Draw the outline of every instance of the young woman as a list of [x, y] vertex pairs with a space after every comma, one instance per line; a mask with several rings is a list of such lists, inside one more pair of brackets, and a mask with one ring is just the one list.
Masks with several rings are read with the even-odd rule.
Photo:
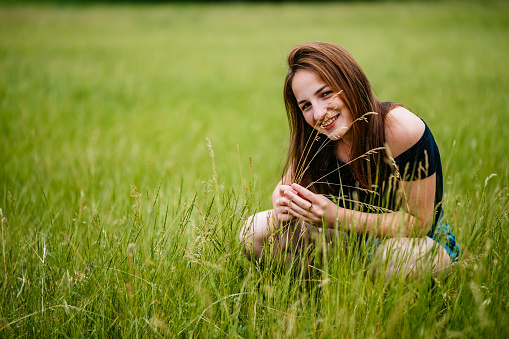
[[339, 232], [356, 233], [358, 237], [347, 237], [352, 241], [360, 241], [363, 245], [372, 244], [372, 257], [388, 279], [396, 272], [406, 275], [418, 273], [425, 269], [431, 269], [437, 275], [448, 270], [459, 255], [459, 249], [448, 225], [441, 220], [442, 214], [443, 179], [439, 150], [426, 123], [401, 105], [377, 100], [364, 73], [350, 54], [340, 46], [330, 43], [316, 41], [296, 45], [288, 55], [289, 70], [284, 83], [284, 99], [290, 127], [291, 141], [283, 177], [272, 194], [273, 209], [250, 216], [239, 235], [249, 259], [259, 258], [270, 252], [278, 259], [289, 261], [301, 253], [302, 247], [313, 241], [313, 234], [325, 230], [329, 240], [333, 240]]

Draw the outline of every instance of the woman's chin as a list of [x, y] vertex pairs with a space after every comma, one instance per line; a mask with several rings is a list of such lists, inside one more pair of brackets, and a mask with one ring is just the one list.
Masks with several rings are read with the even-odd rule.
[[332, 132], [332, 133], [327, 135], [328, 138], [332, 141], [336, 141], [340, 139], [341, 139], [341, 135], [338, 133], [336, 133]]

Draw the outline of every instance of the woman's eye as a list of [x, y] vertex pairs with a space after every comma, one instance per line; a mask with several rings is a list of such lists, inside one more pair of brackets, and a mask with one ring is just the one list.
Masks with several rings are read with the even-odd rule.
[[307, 103], [303, 105], [301, 109], [303, 111], [307, 109], [307, 108], [311, 106], [311, 104], [309, 103]]
[[327, 97], [331, 95], [332, 93], [332, 91], [326, 91], [322, 93], [322, 97], [326, 98]]

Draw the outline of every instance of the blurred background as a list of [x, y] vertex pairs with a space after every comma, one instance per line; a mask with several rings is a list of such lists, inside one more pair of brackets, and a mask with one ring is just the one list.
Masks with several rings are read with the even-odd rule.
[[132, 184], [154, 187], [165, 176], [163, 194], [170, 194], [181, 180], [191, 188], [197, 182], [210, 179], [212, 167], [206, 138], [210, 140], [215, 153], [215, 163], [223, 180], [233, 183], [250, 176], [250, 157], [252, 161], [254, 183], [267, 196], [278, 179], [287, 148], [288, 132], [281, 91], [285, 72], [285, 56], [293, 45], [306, 40], [324, 40], [340, 44], [349, 50], [364, 69], [380, 99], [400, 102], [426, 120], [436, 135], [446, 167], [446, 176], [459, 177], [459, 183], [471, 188], [474, 171], [481, 179], [492, 173], [506, 174], [507, 134], [507, 93], [509, 74], [505, 56], [508, 50], [506, 6], [501, 2], [404, 2], [328, 2], [324, 3], [188, 2], [149, 4], [142, 2], [54, 2], [30, 3], [10, 1], [0, 8], [0, 85], [2, 125], [2, 182], [11, 192], [38, 181], [54, 195], [80, 200], [76, 193], [89, 190], [98, 200], [105, 194], [100, 187], [108, 187], [109, 191], [126, 190]]
[[[500, 0], [458, 1], [275, 1], [174, 2], [152, 1], [0, 1], [0, 278], [0, 337], [90, 336], [127, 337], [166, 335], [256, 337], [296, 336], [423, 337], [506, 337], [509, 326], [507, 303], [508, 256], [509, 102], [509, 2]], [[282, 96], [286, 54], [295, 44], [311, 40], [326, 40], [343, 46], [354, 56], [366, 73], [379, 99], [401, 103], [426, 121], [439, 145], [444, 171], [444, 208], [463, 252], [449, 280], [395, 284], [389, 289], [371, 282], [366, 264], [355, 255], [337, 256], [325, 264], [316, 283], [262, 270], [247, 261], [238, 242], [238, 232], [248, 214], [271, 207], [271, 192], [280, 178], [289, 138]]]

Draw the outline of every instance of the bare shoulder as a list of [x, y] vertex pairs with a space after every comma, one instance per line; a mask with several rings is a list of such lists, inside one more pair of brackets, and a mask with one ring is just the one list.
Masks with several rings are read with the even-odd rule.
[[396, 107], [389, 112], [386, 118], [386, 125], [385, 130], [387, 143], [393, 158], [396, 157], [417, 143], [424, 133], [425, 125], [421, 119], [404, 107]]

